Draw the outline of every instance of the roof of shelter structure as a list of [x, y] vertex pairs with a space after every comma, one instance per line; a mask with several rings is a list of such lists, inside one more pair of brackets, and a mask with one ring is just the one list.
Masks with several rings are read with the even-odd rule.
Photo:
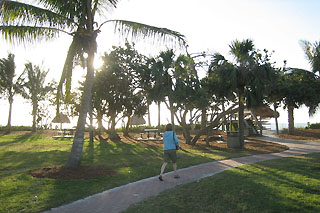
[[133, 115], [131, 118], [130, 125], [142, 125], [146, 123], [145, 118], [144, 120], [143, 116], [139, 116]]
[[63, 114], [64, 113], [59, 113], [52, 121], [52, 123], [70, 123], [70, 120], [67, 115]]
[[252, 108], [251, 110], [256, 116], [260, 116], [262, 118], [272, 118], [277, 117], [278, 119], [279, 115], [279, 112], [276, 111], [275, 113], [270, 107], [266, 106], [261, 106], [263, 107]]

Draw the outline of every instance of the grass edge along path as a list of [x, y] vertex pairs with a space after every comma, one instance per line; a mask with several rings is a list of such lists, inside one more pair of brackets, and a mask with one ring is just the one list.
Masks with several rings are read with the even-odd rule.
[[163, 193], [158, 196], [152, 197], [142, 202], [132, 206], [124, 212], [128, 213], [165, 212], [260, 212], [320, 212], [320, 152], [304, 155], [265, 161], [257, 163], [245, 165], [222, 172], [211, 177], [205, 178], [195, 182], [181, 186]]

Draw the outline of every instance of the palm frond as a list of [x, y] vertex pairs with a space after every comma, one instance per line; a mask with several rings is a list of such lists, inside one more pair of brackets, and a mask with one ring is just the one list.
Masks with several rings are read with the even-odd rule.
[[68, 0], [66, 3], [66, 0], [38, 0], [40, 4], [49, 10], [54, 12], [75, 22], [81, 22], [79, 21], [86, 13], [86, 7], [87, 1], [82, 1], [76, 0], [78, 1], [74, 1]]
[[49, 40], [54, 38], [58, 36], [61, 31], [58, 29], [43, 27], [22, 26], [0, 26], [0, 32], [4, 37], [5, 39], [10, 41], [11, 42], [17, 41], [18, 43], [21, 42], [33, 42], [45, 39], [45, 40]]
[[[39, 0], [40, 4], [52, 11], [56, 12], [56, 13], [73, 20], [76, 22], [82, 22], [79, 20], [86, 16], [87, 12], [87, 1], [73, 1], [69, 0], [66, 4], [66, 0]], [[92, 0], [91, 4], [91, 8], [93, 16], [97, 13], [101, 15], [105, 15], [107, 10], [108, 11], [111, 9], [116, 8], [117, 4], [118, 4], [119, 0]]]
[[105, 15], [104, 14], [105, 11], [109, 11], [115, 8], [116, 8], [117, 4], [118, 4], [119, 0], [93, 0], [93, 8], [92, 6], [93, 10], [92, 9], [94, 15], [96, 12], [101, 15]]
[[211, 60], [209, 67], [209, 72], [213, 71], [219, 67], [220, 66], [228, 62], [225, 58], [224, 56], [219, 53], [214, 53]]
[[67, 18], [52, 11], [42, 8], [31, 5], [15, 1], [4, 1], [1, 8], [0, 13], [0, 21], [5, 25], [27, 25], [39, 27], [44, 26], [50, 28], [55, 28], [64, 29], [68, 27], [72, 29], [75, 27], [73, 20]]
[[320, 72], [320, 42], [316, 42], [312, 44], [311, 42], [305, 40], [301, 40], [300, 43], [301, 47], [302, 47], [305, 54], [306, 58], [311, 66], [313, 72]]
[[75, 36], [69, 48], [68, 52], [63, 69], [60, 80], [57, 90], [57, 97], [58, 101], [61, 98], [63, 85], [65, 85], [65, 99], [68, 100], [70, 99], [71, 91], [71, 90], [72, 71], [78, 59], [79, 60], [83, 61], [84, 60], [82, 55], [83, 51], [82, 47], [79, 43], [80, 41], [76, 39], [76, 37]]
[[314, 106], [310, 106], [308, 110], [309, 117], [313, 117], [316, 113], [319, 108], [319, 105], [312, 105]]
[[160, 43], [164, 42], [168, 42], [172, 43], [177, 44], [182, 47], [186, 47], [186, 43], [185, 36], [181, 34], [178, 32], [170, 30], [166, 28], [160, 28], [140, 23], [123, 20], [111, 20], [107, 22], [113, 22], [115, 25], [115, 32], [117, 32], [124, 36], [131, 36], [135, 41], [139, 38], [144, 38], [142, 39], [151, 38], [154, 42], [156, 41]]
[[235, 40], [229, 45], [230, 49], [230, 53], [233, 55], [237, 62], [242, 63], [249, 60], [251, 54], [250, 53], [254, 50], [254, 46], [253, 41], [249, 39], [242, 40], [244, 41]]
[[0, 89], [3, 88], [9, 88], [11, 89], [12, 84], [15, 73], [15, 63], [14, 61], [15, 55], [11, 53], [9, 53], [7, 58], [0, 59]]

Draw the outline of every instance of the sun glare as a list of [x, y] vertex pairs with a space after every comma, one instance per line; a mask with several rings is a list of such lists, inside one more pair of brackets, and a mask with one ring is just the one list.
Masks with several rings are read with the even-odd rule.
[[103, 64], [103, 60], [99, 57], [95, 57], [94, 62], [94, 66], [95, 70], [100, 68]]

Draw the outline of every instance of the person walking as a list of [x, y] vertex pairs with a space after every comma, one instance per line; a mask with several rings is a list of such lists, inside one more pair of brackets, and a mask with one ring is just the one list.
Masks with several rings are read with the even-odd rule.
[[172, 130], [172, 124], [167, 124], [163, 135], [164, 151], [164, 161], [161, 167], [161, 170], [159, 178], [160, 181], [163, 181], [163, 174], [165, 169], [167, 165], [170, 161], [173, 163], [174, 177], [175, 178], [180, 178], [180, 177], [177, 173], [177, 156], [176, 152], [180, 147], [178, 139], [175, 132], [173, 131]]

